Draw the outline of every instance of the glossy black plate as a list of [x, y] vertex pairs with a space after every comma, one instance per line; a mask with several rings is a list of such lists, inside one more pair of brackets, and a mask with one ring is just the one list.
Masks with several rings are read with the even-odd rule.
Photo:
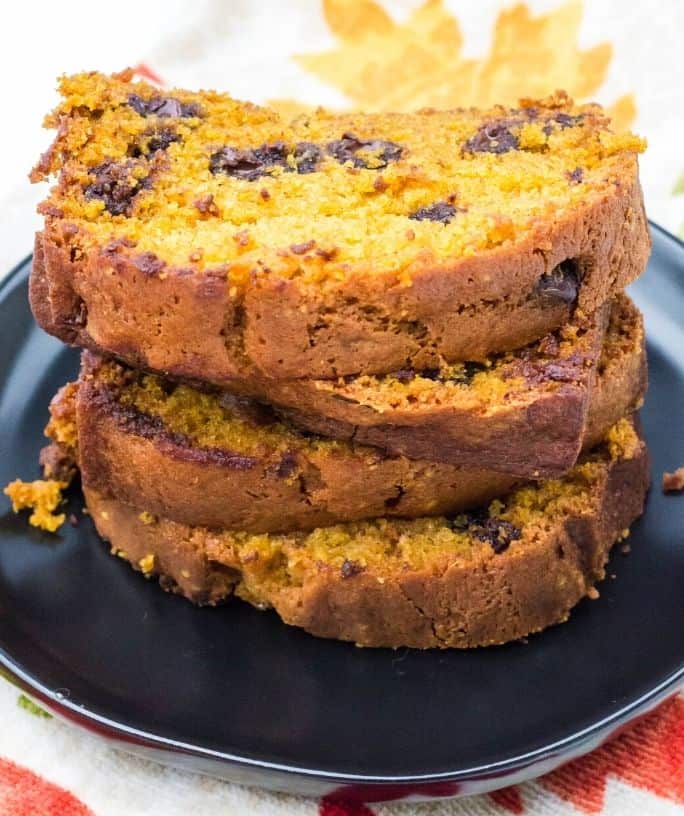
[[[311, 794], [337, 792], [375, 801], [408, 795], [447, 796], [491, 789], [542, 773], [600, 743], [620, 726], [673, 692], [684, 679], [684, 496], [664, 496], [660, 489], [661, 472], [684, 464], [684, 248], [676, 239], [653, 227], [654, 251], [648, 270], [632, 291], [647, 316], [652, 386], [642, 416], [652, 452], [654, 483], [645, 517], [633, 528], [631, 556], [614, 555], [598, 602], [582, 601], [569, 622], [516, 645], [466, 652], [363, 650], [347, 644], [317, 640], [237, 601], [222, 608], [198, 610], [133, 573], [125, 563], [110, 556], [81, 512], [82, 498], [75, 488], [68, 508], [79, 516], [79, 525], [54, 536], [28, 528], [25, 516], [13, 517], [5, 500], [0, 525], [0, 661], [36, 699], [59, 715], [148, 756], [243, 782]], [[27, 261], [11, 273], [0, 289], [0, 482], [35, 476], [48, 402], [57, 387], [76, 372], [78, 355], [36, 329], [26, 302]]]

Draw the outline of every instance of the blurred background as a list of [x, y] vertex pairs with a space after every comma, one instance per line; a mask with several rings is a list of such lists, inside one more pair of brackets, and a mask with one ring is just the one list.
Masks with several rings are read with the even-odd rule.
[[7, 11], [0, 33], [0, 66], [4, 119], [0, 160], [0, 276], [30, 251], [36, 225], [35, 205], [44, 192], [28, 183], [27, 174], [49, 142], [49, 134], [41, 129], [42, 118], [56, 102], [55, 81], [59, 74], [94, 69], [109, 72], [135, 65], [140, 75], [166, 85], [227, 90], [236, 97], [276, 105], [289, 115], [308, 105], [370, 110], [411, 109], [430, 105], [440, 107], [515, 101], [520, 95], [541, 96], [561, 87], [580, 100], [596, 99], [611, 110], [618, 128], [630, 127], [648, 138], [649, 148], [641, 163], [649, 216], [673, 232], [684, 230], [684, 123], [682, 93], [684, 86], [684, 2], [680, 0], [629, 2], [619, 0], [529, 0], [520, 4], [496, 0], [267, 0], [119, 0], [115, 5], [64, 0], [56, 4], [26, 0]]

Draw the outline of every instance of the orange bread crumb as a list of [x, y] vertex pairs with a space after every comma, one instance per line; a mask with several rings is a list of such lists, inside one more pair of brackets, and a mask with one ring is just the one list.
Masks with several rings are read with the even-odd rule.
[[64, 513], [54, 513], [62, 501], [62, 491], [67, 487], [69, 483], [51, 479], [26, 482], [17, 479], [4, 488], [4, 492], [11, 500], [14, 513], [24, 509], [33, 509], [28, 521], [31, 525], [50, 532], [55, 532], [64, 522], [66, 517]]

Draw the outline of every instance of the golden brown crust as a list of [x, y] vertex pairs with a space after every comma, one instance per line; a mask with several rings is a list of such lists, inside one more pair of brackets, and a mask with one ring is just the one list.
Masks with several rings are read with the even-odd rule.
[[[295, 424], [311, 432], [381, 448], [394, 455], [480, 469], [494, 470], [524, 478], [533, 478], [561, 474], [573, 465], [581, 448], [587, 411], [609, 309], [604, 307], [584, 325], [576, 340], [564, 345], [562, 352], [535, 354], [532, 375], [537, 380], [525, 388], [519, 387], [484, 408], [482, 399], [475, 405], [448, 395], [443, 399], [396, 406], [373, 398], [370, 402], [339, 392], [334, 382], [309, 380], [268, 381], [269, 396]], [[512, 383], [521, 378], [513, 371]], [[639, 319], [632, 306], [633, 322]], [[618, 297], [616, 309], [625, 300]]]
[[32, 309], [42, 328], [67, 342], [113, 355], [130, 364], [181, 377], [210, 382], [229, 389], [270, 399], [269, 378], [332, 377], [360, 373], [384, 373], [408, 367], [418, 369], [437, 365], [443, 360], [483, 359], [490, 352], [518, 348], [564, 323], [570, 315], [566, 304], [552, 305], [535, 293], [540, 277], [565, 261], [573, 258], [582, 273], [577, 305], [585, 313], [593, 312], [641, 273], [651, 250], [637, 175], [614, 187], [614, 195], [586, 206], [559, 223], [540, 225], [532, 236], [513, 245], [446, 262], [416, 261], [408, 285], [393, 273], [376, 270], [325, 287], [273, 275], [259, 275], [242, 295], [232, 296], [224, 274], [167, 268], [163, 277], [141, 271], [130, 248], [109, 246], [88, 257], [71, 257], [69, 224], [47, 217], [45, 234], [38, 236], [31, 292]]
[[[409, 517], [455, 513], [484, 503], [511, 490], [519, 480], [499, 472], [385, 455], [379, 450], [358, 445], [340, 446], [333, 451], [304, 443], [294, 451], [264, 450], [254, 457], [218, 455], [213, 451], [179, 439], [167, 430], [117, 404], [114, 393], [98, 380], [99, 359], [85, 352], [75, 408], [80, 439], [80, 462], [83, 484], [105, 496], [141, 506], [158, 515], [186, 524], [240, 529], [251, 532], [302, 529], [379, 516]], [[583, 448], [593, 447], [619, 418], [633, 411], [642, 398], [646, 388], [646, 360], [642, 334], [636, 343], [607, 363], [591, 394]]]
[[[505, 393], [483, 397], [474, 403], [442, 389], [440, 381], [416, 398], [397, 384], [386, 394], [379, 379], [373, 379], [369, 384], [307, 380], [290, 381], [280, 387], [276, 404], [290, 406], [280, 412], [294, 424], [310, 432], [379, 447], [393, 454], [472, 467], [484, 467], [526, 478], [560, 475], [574, 465], [581, 448], [590, 395], [595, 381], [609, 310], [604, 307], [587, 323], [584, 331], [560, 354], [542, 354], [533, 370], [526, 369], [524, 353], [516, 353], [509, 372], [500, 377], [522, 378], [523, 385], [506, 387]], [[473, 394], [478, 394], [473, 381]]]
[[337, 450], [303, 445], [292, 451], [264, 450], [251, 457], [230, 456], [183, 441], [168, 432], [154, 427], [142, 416], [123, 411], [92, 379], [81, 378], [76, 407], [79, 436], [79, 460], [83, 484], [107, 496], [138, 505], [154, 513], [188, 524], [241, 529], [250, 532], [290, 531], [385, 515], [406, 517], [453, 512], [490, 502], [494, 497], [510, 490], [518, 480], [505, 474], [392, 457], [370, 447], [342, 446]]
[[[310, 432], [382, 448], [393, 454], [472, 467], [480, 466], [528, 478], [560, 475], [574, 465], [582, 444], [588, 407], [603, 339], [605, 313], [598, 313], [584, 337], [568, 354], [580, 370], [579, 376], [554, 390], [544, 383], [531, 382], [520, 399], [498, 401], [485, 411], [466, 408], [451, 402], [397, 405], [362, 402], [356, 393], [348, 392], [327, 381], [297, 380], [275, 386], [277, 404], [289, 407], [280, 412], [294, 424]], [[614, 300], [610, 310], [637, 336], [639, 345], [643, 345], [643, 323], [637, 308], [622, 294]], [[646, 381], [646, 363], [633, 354], [628, 370], [614, 373], [618, 378]]]
[[563, 384], [557, 390], [539, 395], [523, 405], [503, 406], [501, 410], [485, 414], [459, 409], [449, 405], [436, 406], [433, 410], [388, 410], [386, 415], [360, 403], [338, 402], [310, 389], [311, 397], [320, 413], [292, 409], [283, 411], [283, 416], [297, 426], [309, 432], [381, 448], [395, 455], [471, 467], [482, 466], [525, 478], [535, 478], [561, 475], [574, 465], [581, 449], [591, 384], [586, 382]]
[[[384, 577], [375, 570], [346, 575], [323, 569], [315, 580], [265, 588], [269, 602], [286, 623], [304, 628], [316, 636], [349, 640], [365, 646], [432, 648], [465, 648], [497, 644], [516, 639], [566, 620], [574, 604], [593, 591], [593, 584], [604, 576], [604, 567], [612, 544], [642, 511], [648, 483], [648, 457], [643, 443], [634, 457], [607, 465], [592, 492], [592, 510], [556, 523], [524, 547], [512, 546], [500, 555], [458, 563], [438, 572], [426, 567]], [[162, 585], [198, 603], [217, 603], [227, 597], [240, 580], [241, 570], [250, 568], [226, 558], [211, 532], [161, 519], [149, 525], [136, 509], [86, 489], [87, 503], [100, 534], [112, 543], [113, 549], [139, 569], [162, 577]]]

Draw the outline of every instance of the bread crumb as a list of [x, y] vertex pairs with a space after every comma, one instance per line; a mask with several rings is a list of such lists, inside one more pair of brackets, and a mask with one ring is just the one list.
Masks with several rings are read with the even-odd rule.
[[678, 492], [684, 490], [684, 467], [680, 467], [672, 473], [666, 472], [663, 474], [662, 481], [662, 486], [663, 492]]
[[592, 600], [596, 600], [600, 598], [600, 594], [596, 587], [591, 587], [588, 591], [587, 593], [587, 597]]
[[153, 572], [155, 564], [155, 558], [154, 554], [148, 554], [142, 558], [138, 562], [140, 568], [144, 575], [149, 575]]
[[54, 533], [64, 522], [67, 516], [63, 513], [57, 514], [55, 510], [63, 500], [62, 491], [67, 487], [69, 483], [51, 479], [26, 482], [17, 479], [4, 488], [4, 493], [12, 500], [12, 508], [15, 513], [23, 509], [33, 509], [28, 522], [33, 526]]
[[147, 511], [144, 511], [139, 514], [139, 519], [146, 525], [151, 525], [157, 523], [158, 519], [155, 515]]

